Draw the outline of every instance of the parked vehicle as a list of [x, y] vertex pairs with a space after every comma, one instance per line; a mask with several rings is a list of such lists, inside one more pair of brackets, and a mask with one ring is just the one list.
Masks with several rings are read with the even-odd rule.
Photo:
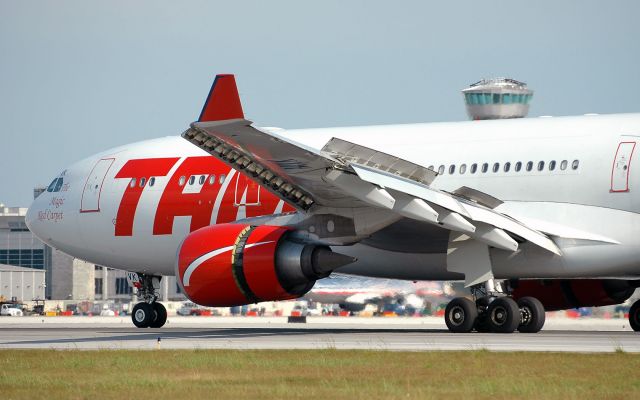
[[176, 311], [177, 314], [183, 316], [206, 316], [219, 315], [219, 311], [218, 313], [217, 310], [210, 310], [212, 309], [202, 307], [194, 303], [190, 302], [185, 302], [181, 308]]
[[39, 299], [34, 299], [33, 302], [33, 306], [31, 310], [31, 315], [45, 315], [45, 310], [44, 312], [45, 304], [45, 300]]
[[3, 316], [23, 316], [24, 314], [22, 310], [23, 305], [20, 303], [1, 303], [0, 306], [0, 315]]

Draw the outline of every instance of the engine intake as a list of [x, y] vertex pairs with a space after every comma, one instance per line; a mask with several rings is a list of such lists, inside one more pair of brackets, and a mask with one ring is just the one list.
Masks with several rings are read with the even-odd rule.
[[354, 262], [355, 258], [332, 252], [327, 246], [296, 243], [287, 239], [289, 229], [285, 227], [269, 226], [253, 226], [238, 224], [221, 224], [207, 227], [197, 230], [188, 235], [179, 248], [176, 269], [179, 284], [189, 299], [198, 304], [209, 306], [233, 306], [259, 302], [292, 299], [302, 296], [312, 288], [316, 280], [327, 276], [338, 267]]

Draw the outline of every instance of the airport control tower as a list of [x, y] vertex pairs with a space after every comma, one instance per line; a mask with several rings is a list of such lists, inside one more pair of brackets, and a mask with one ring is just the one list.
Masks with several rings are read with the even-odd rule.
[[471, 85], [462, 91], [464, 98], [468, 115], [473, 120], [501, 119], [512, 118], [522, 118], [527, 116], [530, 102], [533, 96], [533, 91], [527, 88], [526, 84], [510, 78], [492, 78], [490, 79], [483, 79]]

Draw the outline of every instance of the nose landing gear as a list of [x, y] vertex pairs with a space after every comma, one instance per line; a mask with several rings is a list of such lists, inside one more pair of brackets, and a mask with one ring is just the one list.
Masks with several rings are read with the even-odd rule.
[[167, 313], [166, 309], [161, 303], [157, 302], [157, 291], [161, 277], [140, 274], [129, 273], [129, 277], [133, 284], [137, 289], [137, 296], [145, 301], [136, 304], [133, 309], [131, 314], [134, 325], [139, 328], [160, 328], [166, 323], [167, 317]]
[[[445, 322], [450, 331], [458, 333], [465, 332], [470, 332], [474, 329], [478, 332], [511, 333], [517, 330], [524, 333], [535, 333], [541, 330], [545, 321], [545, 314], [544, 307], [538, 299], [531, 297], [523, 297], [516, 302], [508, 293], [508, 287], [492, 279], [484, 283], [470, 288], [475, 301], [465, 298], [454, 298], [447, 306], [445, 312]], [[638, 321], [640, 330], [640, 302], [638, 308]]]

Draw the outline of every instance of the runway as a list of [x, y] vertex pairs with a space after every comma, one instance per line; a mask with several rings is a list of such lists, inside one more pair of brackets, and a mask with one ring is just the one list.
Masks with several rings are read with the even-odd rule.
[[0, 349], [222, 349], [353, 349], [405, 351], [458, 350], [583, 352], [611, 352], [615, 351], [640, 352], [640, 334], [630, 331], [622, 320], [560, 321], [551, 320], [539, 334], [453, 334], [447, 331], [441, 319], [433, 318], [394, 319], [338, 318], [311, 318], [308, 324], [287, 324], [283, 318], [239, 318], [173, 317], [168, 325], [159, 329], [139, 329], [131, 327], [129, 318], [100, 317], [14, 318], [0, 318]]

